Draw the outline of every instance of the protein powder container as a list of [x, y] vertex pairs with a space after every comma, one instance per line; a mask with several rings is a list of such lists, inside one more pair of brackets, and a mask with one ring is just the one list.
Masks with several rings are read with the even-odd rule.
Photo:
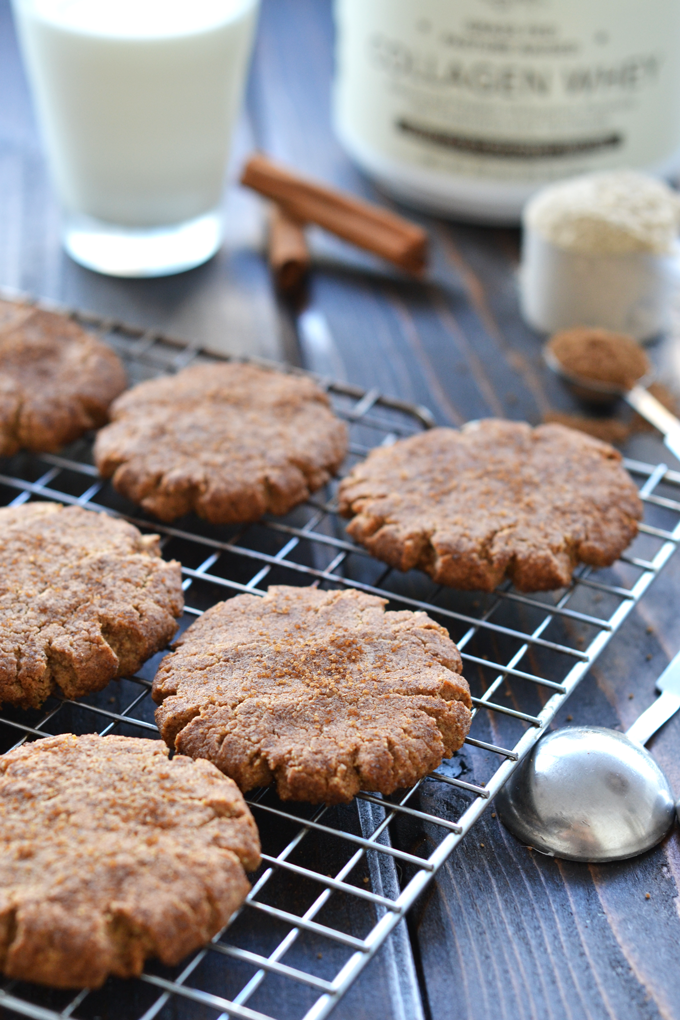
[[680, 171], [680, 0], [335, 0], [337, 35], [337, 67], [334, 94], [334, 118], [337, 135], [352, 158], [389, 193], [416, 206], [484, 222], [518, 223], [523, 203], [542, 185], [568, 176], [626, 166], [664, 177]]

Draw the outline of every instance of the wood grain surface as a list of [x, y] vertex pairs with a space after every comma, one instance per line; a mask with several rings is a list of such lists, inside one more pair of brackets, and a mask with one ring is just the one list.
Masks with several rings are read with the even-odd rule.
[[[276, 307], [262, 252], [263, 207], [258, 199], [234, 187], [225, 200], [229, 224], [226, 249], [206, 267], [163, 281], [115, 281], [79, 269], [58, 250], [58, 217], [15, 48], [7, 0], [0, 1], [0, 283], [200, 340], [213, 347], [299, 360], [309, 368], [429, 406], [439, 423], [454, 424], [491, 414], [538, 423], [549, 410], [577, 411], [570, 397], [542, 366], [539, 338], [520, 322], [515, 279], [519, 247], [518, 232], [448, 222], [405, 211], [432, 234], [433, 264], [425, 282], [413, 282], [379, 261], [317, 231], [310, 232], [314, 262], [307, 304], [324, 328], [295, 330], [298, 309]], [[399, 987], [400, 955], [389, 948], [380, 953], [334, 1014], [340, 1020], [426, 1017], [430, 1020], [648, 1020], [680, 1018], [680, 842], [678, 826], [662, 845], [636, 860], [600, 867], [556, 862], [520, 845], [489, 812], [432, 883], [411, 914], [408, 929], [420, 996]], [[332, 24], [328, 0], [265, 0], [235, 160], [253, 145], [300, 170], [396, 209], [349, 162], [333, 136], [330, 120]], [[680, 557], [674, 558], [566, 706], [555, 724], [588, 722], [625, 729], [654, 698], [654, 679], [680, 647]], [[651, 742], [650, 748], [680, 794], [680, 717], [674, 718]], [[679, 388], [679, 338], [673, 334], [649, 350], [670, 385]], [[640, 433], [626, 448], [636, 458], [675, 464], [654, 433]], [[398, 834], [404, 849], [428, 835], [404, 828]], [[437, 796], [426, 784], [422, 798]]]

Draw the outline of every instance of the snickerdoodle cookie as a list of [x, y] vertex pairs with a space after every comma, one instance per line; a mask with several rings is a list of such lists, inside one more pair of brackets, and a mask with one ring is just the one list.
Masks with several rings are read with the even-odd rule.
[[461, 658], [445, 629], [422, 612], [384, 612], [385, 600], [353, 590], [332, 591], [274, 585], [265, 597], [243, 594], [211, 608], [182, 635], [175, 652], [164, 659], [154, 680], [153, 697], [160, 704], [155, 717], [166, 743], [183, 754], [212, 761], [245, 791], [275, 781], [281, 798], [326, 803], [348, 802], [361, 788], [387, 794], [416, 782], [462, 745], [469, 729], [471, 704], [468, 686], [460, 674]]
[[0, 757], [0, 969], [11, 978], [67, 988], [100, 986], [109, 974], [126, 977], [140, 974], [146, 957], [155, 956], [171, 966], [215, 935], [242, 903], [250, 887], [244, 871], [258, 867], [260, 847], [256, 826], [237, 786], [209, 763], [177, 756], [170, 762], [162, 741], [110, 736], [64, 734], [31, 743]]
[[140, 384], [121, 396], [111, 408], [112, 423], [98, 434], [94, 455], [101, 475], [112, 478], [116, 489], [165, 522], [192, 511], [214, 523], [254, 522], [265, 513], [285, 514], [325, 483], [335, 473], [344, 458], [347, 445], [347, 428], [330, 410], [328, 397], [311, 379], [239, 363], [223, 363], [189, 367], [173, 377], [163, 377]]
[[567, 585], [579, 562], [598, 567], [610, 565], [636, 536], [643, 509], [635, 487], [621, 463], [621, 456], [612, 446], [556, 423], [532, 428], [525, 423], [488, 418], [461, 429], [437, 428], [373, 451], [340, 484], [340, 512], [351, 519], [347, 532], [378, 558], [402, 570], [421, 568], [439, 583], [462, 589], [491, 590], [507, 575], [521, 591], [549, 590]]
[[132, 525], [104, 514], [58, 504], [38, 502], [0, 509], [0, 700], [26, 707], [40, 705], [52, 692], [74, 697], [102, 689], [114, 677], [134, 673], [148, 657], [163, 648], [177, 630], [176, 620], [183, 608], [180, 564], [160, 558], [158, 535], [143, 535]]
[[24, 304], [0, 301], [0, 455], [8, 456], [23, 448], [33, 451], [54, 451], [107, 421], [109, 404], [126, 388], [125, 371], [116, 354], [66, 315], [40, 310]]

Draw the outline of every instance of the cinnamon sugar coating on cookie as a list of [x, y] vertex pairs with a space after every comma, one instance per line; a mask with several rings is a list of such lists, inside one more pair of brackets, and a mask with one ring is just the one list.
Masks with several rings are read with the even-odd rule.
[[133, 525], [108, 515], [53, 503], [32, 503], [0, 509], [0, 702], [37, 707], [52, 693], [75, 697], [102, 689], [113, 677], [133, 674], [149, 656], [163, 648], [175, 633], [183, 605], [180, 563], [161, 560], [158, 535], [142, 535]]
[[259, 865], [259, 840], [255, 823], [236, 785], [209, 763], [176, 756], [171, 762], [161, 741], [108, 736], [66, 734], [37, 741], [0, 757], [0, 968], [7, 977], [65, 988], [99, 987], [110, 973], [124, 978], [139, 974], [147, 957], [156, 956], [171, 966], [216, 935], [243, 901], [250, 887], [244, 872]]
[[347, 428], [330, 410], [328, 397], [311, 379], [237, 363], [192, 366], [173, 377], [158, 378], [141, 384], [118, 398], [111, 411], [112, 423], [98, 434], [94, 456], [101, 475], [112, 478], [117, 490], [166, 522], [193, 511], [213, 523], [249, 522], [259, 519], [264, 513], [285, 514], [328, 481], [342, 463], [347, 449]]
[[211, 608], [180, 637], [174, 653], [164, 658], [153, 684], [153, 698], [160, 703], [155, 719], [166, 742], [183, 754], [210, 760], [246, 790], [275, 782], [280, 798], [332, 804], [349, 801], [360, 789], [389, 793], [418, 781], [461, 746], [469, 730], [471, 702], [467, 683], [460, 674], [461, 658], [446, 630], [422, 612], [384, 612], [385, 600], [353, 590], [331, 591], [273, 585], [264, 598], [243, 594]]
[[437, 582], [457, 588], [490, 591], [507, 576], [522, 591], [552, 590], [568, 584], [579, 562], [602, 568], [613, 563], [636, 535], [643, 508], [635, 487], [621, 463], [621, 456], [612, 446], [556, 423], [532, 428], [525, 423], [486, 418], [459, 431], [440, 427], [371, 452], [340, 484], [340, 513], [353, 518], [347, 527], [349, 534], [378, 558], [403, 571], [419, 567]]
[[107, 421], [109, 404], [126, 388], [126, 377], [121, 362], [112, 350], [65, 315], [40, 310], [22, 304], [0, 301], [0, 456], [8, 456], [23, 448], [34, 451], [54, 451]]

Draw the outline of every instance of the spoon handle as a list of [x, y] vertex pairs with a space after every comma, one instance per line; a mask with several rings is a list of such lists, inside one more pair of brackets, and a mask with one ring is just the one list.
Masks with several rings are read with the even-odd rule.
[[680, 695], [664, 692], [643, 712], [636, 721], [626, 732], [627, 737], [643, 745], [656, 733], [658, 729], [680, 709]]
[[680, 460], [680, 421], [657, 400], [648, 390], [641, 386], [636, 385], [624, 395], [624, 399], [646, 420], [662, 432], [666, 447]]
[[643, 745], [648, 741], [651, 737], [680, 707], [680, 652], [678, 652], [657, 680], [656, 685], [661, 694], [638, 718], [628, 730], [626, 734], [629, 738]]

